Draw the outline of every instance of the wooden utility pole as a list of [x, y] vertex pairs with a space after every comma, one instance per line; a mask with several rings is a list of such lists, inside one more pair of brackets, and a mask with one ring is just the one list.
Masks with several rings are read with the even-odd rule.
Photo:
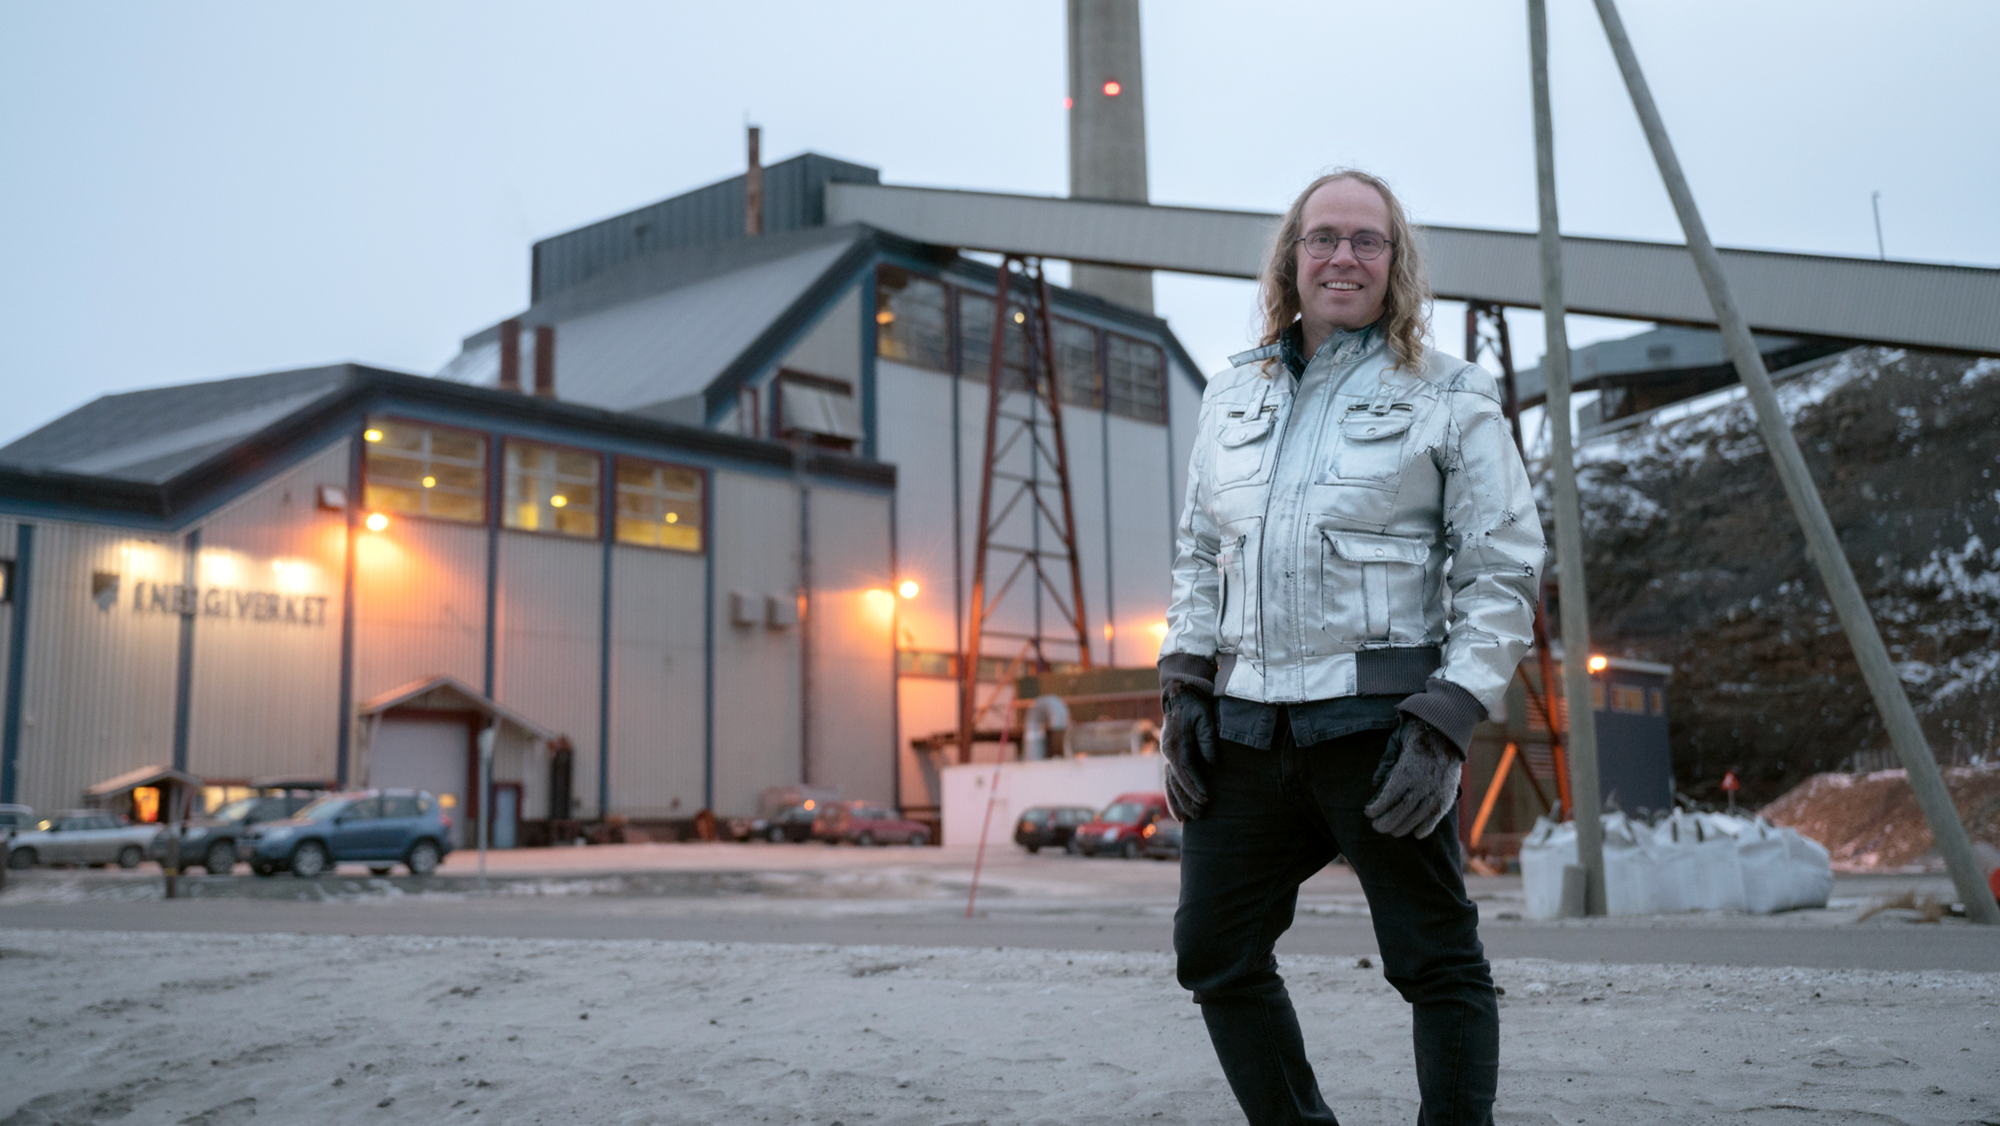
[[[1546, 413], [1551, 425], [1551, 461], [1557, 555], [1560, 630], [1564, 648], [1563, 677], [1567, 716], [1566, 745], [1570, 783], [1567, 798], [1572, 801], [1579, 860], [1587, 875], [1585, 913], [1603, 915], [1606, 909], [1600, 791], [1595, 724], [1589, 669], [1590, 647], [1580, 506], [1575, 470], [1570, 401], [1571, 389], [1553, 153], [1545, 0], [1528, 0], [1539, 216], [1539, 240], [1542, 305], [1546, 336]], [[1544, 681], [1544, 699], [1553, 702], [1552, 686]]]
[[1909, 781], [1970, 920], [2000, 926], [2000, 908], [1973, 855], [1969, 839], [1798, 446], [1746, 322], [1735, 300], [1613, 0], [1595, 0], [1602, 24], [1685, 235], [1696, 268], [1714, 310], [1728, 352], [1755, 411], [1762, 434], [1788, 498], [1806, 536], [1808, 550], [1850, 642], [1877, 711], [1908, 774]]

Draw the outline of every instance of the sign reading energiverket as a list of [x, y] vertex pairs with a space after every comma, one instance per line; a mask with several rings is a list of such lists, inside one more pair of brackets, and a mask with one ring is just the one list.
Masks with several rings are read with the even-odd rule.
[[131, 607], [135, 613], [165, 613], [268, 623], [319, 626], [325, 625], [328, 597], [222, 587], [204, 587], [151, 582], [135, 581]]

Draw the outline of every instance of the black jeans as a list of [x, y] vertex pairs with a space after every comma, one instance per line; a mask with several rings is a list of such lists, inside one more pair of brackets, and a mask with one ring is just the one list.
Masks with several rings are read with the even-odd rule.
[[1232, 1090], [1251, 1124], [1337, 1123], [1319, 1090], [1272, 950], [1293, 919], [1299, 884], [1344, 853], [1368, 897], [1385, 977], [1412, 1006], [1421, 1126], [1485, 1126], [1490, 1122], [1498, 1069], [1498, 1006], [1490, 971], [1477, 935], [1477, 909], [1463, 893], [1455, 810], [1424, 840], [1376, 833], [1363, 814], [1388, 732], [1369, 731], [1302, 748], [1295, 746], [1288, 725], [1280, 722], [1271, 750], [1225, 741], [1207, 777], [1211, 800], [1205, 814], [1184, 827], [1180, 897], [1174, 933], [1180, 983], [1193, 992]]

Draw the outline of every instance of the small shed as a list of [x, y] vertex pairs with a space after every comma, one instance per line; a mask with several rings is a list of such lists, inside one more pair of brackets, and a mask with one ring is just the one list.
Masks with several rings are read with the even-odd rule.
[[87, 806], [116, 813], [132, 821], [142, 823], [175, 823], [187, 819], [196, 808], [196, 801], [202, 791], [203, 781], [200, 777], [171, 767], [154, 765], [141, 767], [95, 784], [85, 790], [84, 801]]
[[488, 726], [496, 729], [492, 780], [494, 792], [490, 844], [497, 849], [517, 846], [530, 822], [568, 819], [572, 811], [548, 809], [550, 795], [569, 792], [568, 778], [552, 778], [550, 747], [560, 737], [450, 676], [440, 675], [415, 680], [365, 701], [358, 710], [362, 720], [358, 777], [368, 787], [421, 789], [436, 795], [452, 820], [453, 847], [476, 847], [473, 828], [479, 815], [477, 738]]

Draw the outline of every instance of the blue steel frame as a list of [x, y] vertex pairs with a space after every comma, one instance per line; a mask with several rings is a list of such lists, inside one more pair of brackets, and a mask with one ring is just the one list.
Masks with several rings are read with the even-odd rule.
[[10, 598], [12, 605], [9, 635], [9, 659], [5, 688], [4, 731], [0, 731], [0, 802], [13, 803], [16, 796], [33, 567], [35, 524], [25, 522], [17, 525]]

